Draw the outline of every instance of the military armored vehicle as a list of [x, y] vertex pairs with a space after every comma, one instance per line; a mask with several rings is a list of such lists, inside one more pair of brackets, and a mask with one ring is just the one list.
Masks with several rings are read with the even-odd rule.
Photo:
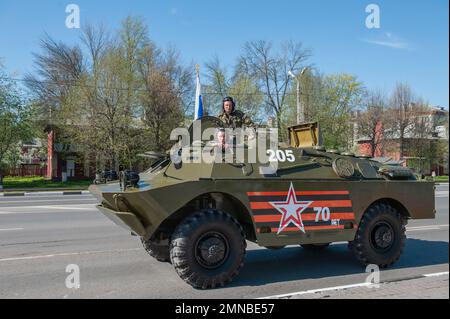
[[[417, 180], [409, 169], [398, 166], [388, 166], [370, 159], [321, 147], [320, 126], [315, 122], [288, 128], [290, 144], [266, 151], [275, 169], [267, 169], [267, 163], [243, 161], [206, 163], [185, 162], [165, 154], [147, 153], [155, 160], [149, 170], [141, 174], [138, 184], [129, 184], [125, 174], [121, 174], [121, 182], [90, 186], [90, 191], [101, 201], [97, 208], [106, 216], [141, 239], [144, 247], [151, 256], [162, 262], [170, 262], [180, 277], [195, 288], [205, 289], [223, 286], [235, 279], [244, 263], [247, 240], [272, 250], [298, 244], [305, 249], [319, 251], [325, 249], [333, 242], [348, 242], [358, 261], [364, 265], [371, 264], [388, 267], [399, 259], [406, 241], [405, 227], [409, 219], [431, 219], [435, 217], [434, 196], [434, 184]], [[202, 128], [220, 126], [220, 120], [208, 117], [201, 120]], [[250, 149], [244, 145], [246, 153]]]

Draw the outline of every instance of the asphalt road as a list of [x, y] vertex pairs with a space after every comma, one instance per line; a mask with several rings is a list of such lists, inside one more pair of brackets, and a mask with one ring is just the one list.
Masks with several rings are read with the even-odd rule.
[[[290, 247], [277, 251], [271, 251], [250, 243], [245, 266], [235, 282], [224, 288], [206, 291], [196, 290], [187, 285], [179, 278], [170, 264], [157, 262], [144, 251], [139, 240], [115, 225], [98, 212], [94, 207], [95, 201], [90, 195], [71, 196], [42, 196], [17, 198], [11, 197], [0, 197], [0, 298], [221, 298], [257, 298], [364, 282], [367, 275], [364, 268], [356, 262], [345, 243], [334, 244], [325, 252], [318, 254], [309, 253], [298, 247]], [[438, 187], [436, 194], [437, 215], [435, 220], [411, 221], [408, 227], [408, 241], [403, 255], [395, 267], [381, 272], [381, 281], [407, 279], [419, 275], [449, 271], [449, 184]], [[80, 289], [66, 289], [66, 268], [71, 263], [80, 267]]]

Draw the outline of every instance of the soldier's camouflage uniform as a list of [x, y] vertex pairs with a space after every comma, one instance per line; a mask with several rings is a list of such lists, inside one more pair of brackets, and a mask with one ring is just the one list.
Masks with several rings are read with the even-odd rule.
[[231, 128], [236, 129], [234, 128], [251, 127], [255, 127], [255, 126], [252, 120], [242, 112], [238, 110], [234, 110], [231, 114], [227, 114], [224, 112], [217, 117], [223, 122], [225, 127], [227, 128]]

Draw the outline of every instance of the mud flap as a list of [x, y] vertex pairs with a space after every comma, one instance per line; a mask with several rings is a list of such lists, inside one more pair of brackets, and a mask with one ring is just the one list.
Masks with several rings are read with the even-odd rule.
[[140, 236], [145, 236], [146, 232], [144, 227], [141, 222], [133, 213], [127, 212], [117, 212], [104, 207], [98, 204], [97, 208], [102, 213], [108, 218], [114, 222], [115, 224]]

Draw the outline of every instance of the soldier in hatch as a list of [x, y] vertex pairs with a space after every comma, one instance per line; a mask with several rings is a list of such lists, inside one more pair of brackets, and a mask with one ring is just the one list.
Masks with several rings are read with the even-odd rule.
[[224, 162], [227, 160], [232, 161], [234, 153], [233, 148], [233, 144], [228, 143], [229, 139], [224, 128], [218, 128], [216, 131], [214, 140], [210, 142], [212, 147], [211, 149], [211, 155], [215, 156], [215, 162], [218, 163]]
[[236, 110], [236, 106], [234, 101], [232, 97], [226, 97], [223, 101], [223, 106], [222, 113], [218, 117], [224, 124], [225, 127], [234, 129], [238, 128], [247, 127], [255, 127], [253, 121], [241, 111]]

